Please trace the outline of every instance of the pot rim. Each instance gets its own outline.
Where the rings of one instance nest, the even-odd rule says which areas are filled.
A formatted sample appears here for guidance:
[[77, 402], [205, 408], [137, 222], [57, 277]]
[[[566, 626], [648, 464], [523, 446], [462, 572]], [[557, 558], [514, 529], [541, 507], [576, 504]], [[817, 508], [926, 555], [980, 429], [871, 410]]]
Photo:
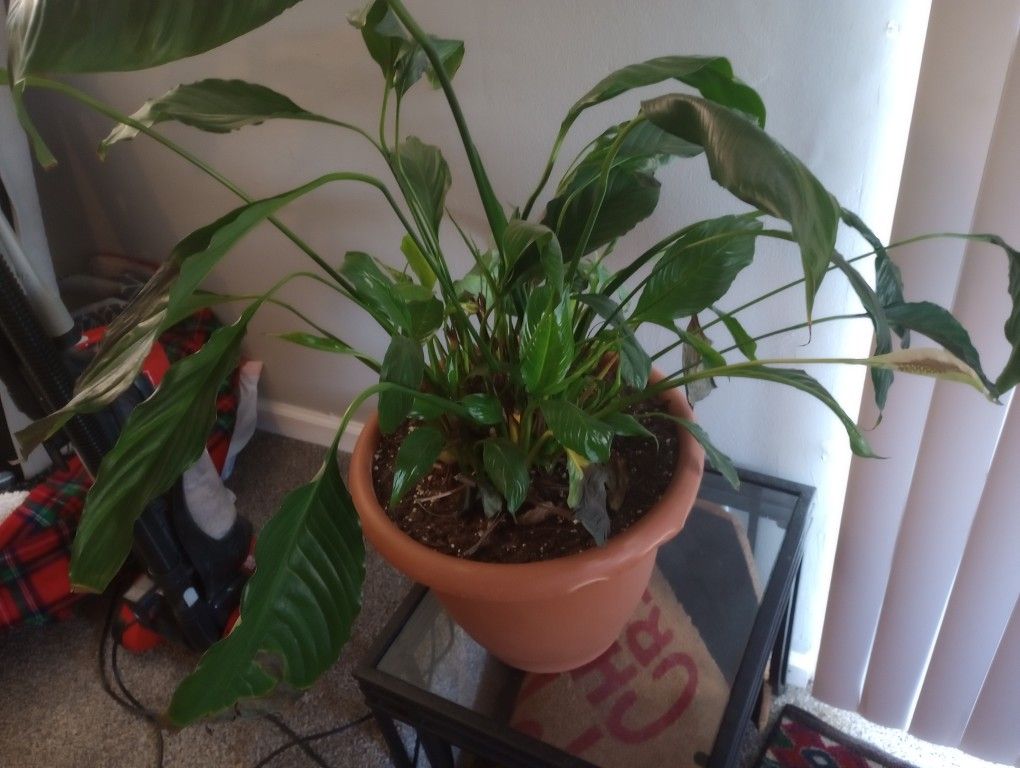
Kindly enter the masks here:
[[[604, 546], [591, 548], [580, 553], [530, 563], [489, 563], [459, 558], [439, 552], [407, 535], [392, 521], [379, 503], [374, 490], [372, 471], [374, 455], [380, 437], [377, 414], [373, 413], [362, 429], [351, 457], [348, 483], [365, 535], [383, 557], [411, 578], [440, 592], [483, 600], [511, 601], [537, 599], [575, 591], [586, 585], [605, 580], [652, 552], [679, 532], [696, 497], [704, 467], [704, 452], [700, 444], [678, 424], [678, 460], [672, 477], [660, 500], [628, 529], [610, 538]], [[662, 393], [672, 415], [693, 420], [693, 412], [685, 397], [675, 388]]]

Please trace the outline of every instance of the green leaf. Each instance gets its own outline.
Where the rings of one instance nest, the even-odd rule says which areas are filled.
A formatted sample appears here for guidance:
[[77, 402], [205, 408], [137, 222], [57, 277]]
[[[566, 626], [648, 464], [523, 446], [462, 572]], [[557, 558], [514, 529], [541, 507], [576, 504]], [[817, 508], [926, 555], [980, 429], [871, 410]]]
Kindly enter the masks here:
[[580, 496], [574, 509], [574, 516], [585, 528], [593, 538], [598, 546], [604, 546], [610, 534], [611, 526], [607, 507], [606, 488], [609, 477], [606, 465], [599, 463], [592, 463], [584, 467], [582, 474]]
[[[433, 87], [439, 87], [437, 75], [421, 45], [410, 39], [398, 20], [384, 0], [374, 0], [359, 11], [349, 14], [348, 19], [351, 24], [361, 30], [363, 38], [371, 56], [379, 64], [386, 79], [392, 81], [398, 93], [403, 96], [425, 73]], [[446, 75], [451, 79], [459, 68], [464, 56], [464, 45], [462, 41], [441, 39], [429, 36]]]
[[877, 457], [859, 430], [854, 420], [850, 418], [835, 399], [818, 381], [802, 370], [764, 367], [750, 367], [742, 368], [731, 366], [719, 375], [768, 381], [790, 386], [811, 395], [823, 403], [839, 418], [847, 432], [851, 449], [855, 455], [866, 457]]
[[740, 480], [736, 469], [731, 459], [714, 445], [706, 431], [696, 423], [688, 419], [664, 413], [658, 413], [660, 417], [667, 418], [683, 427], [703, 448], [708, 459], [712, 466], [716, 470], [737, 490], [740, 486]]
[[508, 222], [503, 238], [503, 274], [509, 276], [508, 282], [512, 284], [516, 277], [527, 272], [533, 264], [535, 255], [543, 268], [547, 283], [557, 292], [562, 291], [564, 276], [563, 253], [555, 233], [547, 226], [513, 218]]
[[725, 326], [732, 337], [735, 345], [748, 360], [755, 360], [757, 349], [756, 343], [740, 322], [732, 315], [713, 307], [713, 310]]
[[564, 400], [549, 400], [541, 403], [541, 411], [550, 430], [557, 441], [565, 447], [592, 461], [599, 462], [608, 462], [614, 431], [611, 427], [590, 415], [575, 405]]
[[[424, 360], [421, 345], [406, 336], [394, 335], [385, 354], [381, 368], [380, 381], [393, 383], [415, 390], [421, 386], [424, 370]], [[415, 397], [410, 393], [391, 390], [380, 392], [378, 402], [379, 425], [383, 433], [389, 434], [395, 431], [409, 414], [415, 402]]]
[[419, 212], [423, 220], [429, 224], [434, 232], [438, 232], [438, 227], [443, 215], [445, 198], [451, 182], [449, 167], [438, 148], [427, 144], [412, 136], [401, 142], [394, 154], [392, 164], [410, 206]]
[[418, 247], [414, 239], [410, 235], [406, 235], [402, 238], [400, 248], [412, 270], [417, 276], [424, 287], [431, 290], [436, 282], [436, 276], [433, 270]]
[[503, 438], [491, 438], [483, 441], [483, 462], [486, 474], [506, 501], [507, 510], [514, 515], [524, 502], [531, 482], [525, 455], [517, 445]]
[[330, 174], [279, 195], [240, 206], [216, 221], [190, 234], [175, 246], [168, 259], [118, 317], [109, 325], [98, 354], [89, 364], [76, 384], [74, 396], [68, 404], [20, 432], [19, 439], [25, 450], [30, 450], [56, 432], [75, 414], [93, 413], [110, 404], [134, 382], [153, 343], [160, 333], [185, 318], [193, 309], [192, 295], [219, 260], [241, 239], [258, 224], [295, 199], [337, 178], [337, 174]]
[[504, 421], [504, 414], [501, 402], [495, 395], [488, 393], [474, 393], [461, 398], [461, 404], [466, 410], [470, 418], [481, 425], [495, 425]]
[[429, 472], [442, 451], [444, 440], [442, 432], [434, 427], [419, 426], [408, 433], [397, 452], [390, 504], [395, 504], [423, 477]]
[[995, 391], [996, 387], [985, 374], [982, 368], [979, 354], [973, 344], [967, 331], [949, 311], [931, 302], [912, 302], [889, 305], [884, 309], [891, 322], [918, 333], [941, 345], [945, 349], [972, 369], [987, 391]]
[[633, 317], [636, 322], [652, 322], [672, 329], [675, 319], [692, 315], [710, 306], [724, 296], [739, 273], [753, 261], [756, 237], [762, 226], [756, 219], [729, 216], [703, 222], [689, 229], [665, 251], [646, 280]]
[[[875, 291], [882, 307], [904, 303], [902, 274], [898, 266], [892, 262], [887, 250], [879, 238], [855, 213], [844, 208], [841, 212], [841, 218], [847, 225], [856, 230], [875, 251], [876, 286]], [[901, 339], [903, 348], [909, 347], [909, 330], [892, 323], [892, 328]]]
[[433, 335], [443, 323], [445, 308], [441, 301], [434, 297], [431, 290], [421, 285], [406, 282], [397, 283], [392, 288], [394, 297], [406, 306], [407, 325], [405, 329], [411, 337], [417, 340], [424, 340]]
[[[320, 122], [334, 124], [333, 120], [304, 110], [287, 97], [264, 86], [237, 80], [207, 79], [195, 83], [179, 85], [160, 97], [148, 101], [130, 117], [148, 127], [169, 121], [175, 121], [208, 132], [227, 133], [249, 125], [256, 125], [270, 119], [290, 119]], [[140, 132], [132, 126], [120, 124], [100, 143], [99, 154], [104, 158], [110, 146], [120, 141], [133, 139]]]
[[[832, 256], [833, 263], [844, 273], [872, 322], [875, 334], [875, 354], [880, 355], [892, 352], [892, 339], [889, 321], [887, 317], [887, 308], [883, 306], [880, 298], [858, 271], [838, 253], [834, 252]], [[885, 406], [888, 392], [893, 382], [892, 370], [881, 368], [871, 368], [871, 374], [876, 405], [881, 413]]]
[[315, 479], [287, 495], [279, 511], [260, 533], [255, 553], [257, 570], [245, 586], [240, 609], [240, 620], [229, 635], [205, 652], [196, 670], [183, 681], [174, 694], [166, 715], [171, 724], [181, 728], [202, 718], [226, 712], [237, 703], [267, 695], [281, 685], [289, 689], [306, 689], [337, 661], [359, 611], [364, 573], [364, 546], [355, 508], [339, 473], [335, 442]]
[[526, 330], [521, 351], [520, 373], [526, 389], [531, 395], [540, 395], [549, 391], [562, 381], [569, 369], [574, 357], [574, 340], [568, 314], [563, 310], [546, 311], [534, 327]]
[[642, 112], [657, 126], [687, 141], [701, 145], [705, 148], [712, 178], [738, 198], [790, 223], [793, 235], [800, 247], [804, 270], [808, 317], [810, 318], [815, 295], [827, 269], [834, 248], [841, 207], [805, 165], [750, 121], [735, 112], [699, 98], [681, 95], [668, 95], [642, 103]]
[[354, 251], [346, 253], [344, 262], [339, 271], [354, 286], [359, 303], [386, 328], [394, 326], [412, 338], [423, 340], [432, 334], [441, 324], [443, 317], [443, 306], [432, 294], [430, 289], [408, 282], [396, 282], [382, 270], [374, 258], [363, 252]]
[[582, 294], [574, 297], [579, 301], [591, 307], [615, 329], [619, 332], [621, 340], [620, 355], [620, 374], [626, 384], [638, 390], [643, 390], [647, 384], [652, 364], [651, 358], [640, 343], [616, 302], [609, 297], [601, 294]]
[[995, 236], [986, 235], [987, 241], [1000, 246], [1006, 251], [1009, 264], [1008, 290], [1012, 301], [1012, 311], [1004, 326], [1004, 333], [1011, 346], [1012, 351], [1009, 359], [996, 381], [995, 389], [998, 394], [1004, 393], [1020, 382], [1020, 253]]
[[16, 83], [29, 74], [122, 71], [144, 69], [198, 54], [219, 46], [265, 24], [295, 4], [299, 0], [247, 0], [240, 2], [197, 0], [78, 0], [71, 3], [61, 0], [13, 0], [7, 14], [7, 26], [11, 72]]
[[361, 352], [334, 336], [322, 336], [304, 332], [289, 332], [283, 334], [279, 334], [278, 338], [310, 349], [342, 355], [350, 355], [364, 362], [374, 370], [379, 371], [380, 363], [366, 354]]
[[727, 59], [720, 57], [686, 56], [666, 56], [631, 65], [616, 71], [599, 82], [572, 106], [564, 122], [571, 123], [585, 110], [631, 90], [673, 79], [696, 88], [705, 98], [752, 116], [763, 126], [765, 121], [765, 106], [756, 91], [734, 77], [731, 65]]
[[[654, 212], [659, 199], [660, 183], [649, 173], [623, 166], [611, 171], [598, 214], [582, 255], [589, 253], [627, 233]], [[571, 188], [549, 201], [541, 223], [555, 231], [565, 254], [574, 254], [583, 235], [589, 215], [599, 201], [599, 184], [589, 184], [577, 189]]]
[[615, 412], [605, 415], [601, 419], [604, 423], [611, 427], [616, 435], [631, 437], [640, 437], [655, 438], [655, 435], [651, 432], [635, 418], [629, 414], [621, 412]]
[[249, 321], [261, 302], [256, 302], [234, 324], [216, 329], [202, 348], [171, 366], [156, 392], [132, 411], [115, 446], [103, 459], [95, 483], [88, 493], [85, 509], [72, 546], [71, 582], [78, 588], [99, 592], [106, 588], [131, 551], [134, 523], [149, 502], [169, 489], [182, 473], [200, 457], [215, 421], [217, 391], [239, 361], [241, 344]]

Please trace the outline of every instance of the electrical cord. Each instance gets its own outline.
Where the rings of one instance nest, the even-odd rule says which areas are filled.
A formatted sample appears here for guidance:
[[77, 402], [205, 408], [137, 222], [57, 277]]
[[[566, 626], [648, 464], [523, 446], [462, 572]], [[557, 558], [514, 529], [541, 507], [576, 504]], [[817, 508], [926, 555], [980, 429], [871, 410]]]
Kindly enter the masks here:
[[[118, 661], [119, 642], [113, 635], [113, 621], [120, 598], [115, 596], [111, 599], [106, 614], [100, 640], [98, 655], [98, 668], [101, 685], [105, 693], [123, 709], [150, 724], [155, 732], [155, 768], [163, 768], [165, 752], [164, 736], [158, 713], [144, 706], [128, 687], [122, 676]], [[252, 768], [263, 768], [279, 756], [295, 747], [300, 748], [311, 761], [321, 768], [331, 768], [321, 755], [309, 745], [313, 742], [346, 732], [372, 719], [372, 715], [367, 713], [331, 729], [303, 736], [292, 729], [285, 721], [272, 713], [261, 713], [262, 717], [273, 725], [289, 740], [258, 761]], [[111, 684], [107, 668], [107, 657], [118, 693]], [[414, 764], [417, 765], [419, 746], [416, 742]], [[136, 620], [124, 627], [134, 626]]]

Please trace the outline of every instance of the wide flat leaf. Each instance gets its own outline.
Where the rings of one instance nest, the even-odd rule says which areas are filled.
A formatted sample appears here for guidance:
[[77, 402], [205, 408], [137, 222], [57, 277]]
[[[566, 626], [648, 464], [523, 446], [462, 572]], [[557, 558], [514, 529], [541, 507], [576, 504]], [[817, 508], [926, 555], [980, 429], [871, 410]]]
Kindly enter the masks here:
[[849, 417], [832, 395], [815, 379], [802, 370], [765, 367], [742, 367], [732, 366], [719, 374], [733, 377], [755, 379], [787, 385], [812, 395], [824, 404], [839, 418], [847, 432], [851, 449], [855, 455], [865, 457], [875, 457], [876, 455], [858, 428], [855, 421]]
[[521, 377], [528, 392], [534, 395], [544, 394], [561, 382], [574, 360], [574, 342], [572, 329], [568, 314], [560, 309], [553, 311], [545, 311], [533, 328], [529, 328], [523, 340], [521, 349], [520, 368]]
[[305, 332], [289, 332], [279, 335], [280, 338], [296, 345], [319, 351], [342, 355], [350, 355], [364, 362], [374, 370], [379, 371], [380, 363], [366, 354], [361, 352], [335, 336], [323, 336]]
[[[391, 340], [382, 362], [380, 381], [393, 383], [415, 390], [420, 387], [424, 372], [424, 359], [420, 344], [405, 336], [395, 335]], [[389, 434], [396, 430], [409, 414], [415, 402], [414, 396], [406, 392], [387, 390], [379, 393], [378, 406], [379, 424], [383, 434]]]
[[396, 455], [392, 490], [389, 504], [394, 504], [402, 498], [406, 492], [428, 473], [441, 453], [444, 443], [443, 433], [434, 427], [426, 426], [419, 426], [408, 433], [401, 444]]
[[560, 244], [554, 232], [547, 226], [515, 218], [509, 221], [503, 237], [503, 274], [507, 276], [506, 282], [513, 283], [517, 276], [526, 274], [536, 262], [541, 264], [547, 284], [558, 292], [562, 290], [564, 277], [563, 256]]
[[736, 317], [720, 310], [713, 308], [719, 318], [723, 323], [732, 337], [735, 345], [748, 360], [752, 360], [756, 359], [757, 347], [756, 343]]
[[245, 587], [240, 608], [240, 619], [231, 633], [204, 653], [198, 667], [178, 686], [165, 716], [177, 728], [232, 709], [233, 705], [267, 695], [279, 687], [295, 690], [305, 689], [335, 663], [359, 612], [364, 571], [364, 546], [355, 508], [339, 473], [335, 443], [326, 455], [322, 468], [312, 481], [288, 494], [279, 510], [260, 533], [255, 553], [257, 569]]
[[573, 105], [569, 111], [565, 122], [573, 122], [580, 113], [587, 109], [631, 90], [673, 79], [696, 88], [705, 98], [750, 115], [763, 125], [765, 120], [765, 106], [756, 91], [734, 77], [730, 61], [721, 57], [689, 56], [664, 56], [628, 66], [614, 72], [599, 82]]
[[[906, 302], [886, 306], [885, 311], [890, 321], [908, 330], [917, 332], [937, 343], [972, 369], [988, 391], [995, 391], [996, 387], [988, 378], [982, 368], [979, 354], [973, 344], [967, 331], [949, 311], [931, 302]], [[876, 349], [876, 354], [884, 354]]]
[[99, 351], [76, 383], [74, 396], [68, 404], [22, 431], [18, 437], [25, 450], [30, 450], [53, 434], [75, 414], [93, 413], [110, 404], [133, 383], [154, 341], [165, 330], [185, 318], [193, 309], [192, 295], [212, 269], [233, 246], [257, 225], [287, 204], [342, 175], [330, 174], [284, 193], [241, 206], [187, 236], [175, 246], [168, 259], [124, 310], [108, 327]]
[[645, 284], [638, 301], [633, 318], [637, 322], [649, 321], [672, 329], [675, 319], [690, 316], [707, 308], [724, 296], [741, 270], [753, 261], [756, 237], [762, 226], [758, 220], [733, 216], [706, 221], [686, 231], [682, 237], [668, 247], [654, 267]]
[[806, 166], [752, 122], [733, 111], [696, 97], [681, 95], [668, 95], [642, 103], [642, 112], [655, 125], [685, 140], [704, 147], [713, 179], [741, 200], [790, 223], [793, 235], [800, 247], [804, 269], [807, 309], [810, 318], [815, 295], [828, 267], [834, 248], [841, 207]]
[[234, 324], [217, 329], [201, 349], [171, 366], [155, 393], [132, 411], [114, 448], [103, 458], [96, 481], [88, 493], [85, 509], [73, 543], [70, 579], [74, 587], [96, 592], [104, 590], [125, 561], [132, 548], [134, 523], [149, 502], [169, 489], [182, 473], [200, 457], [216, 418], [216, 396], [222, 383], [236, 366], [240, 356], [240, 346], [250, 318], [258, 307], [256, 302]]
[[628, 385], [637, 390], [643, 390], [647, 384], [651, 369], [652, 361], [631, 328], [618, 303], [609, 297], [601, 294], [582, 294], [574, 297], [579, 301], [591, 307], [613, 327], [620, 335], [620, 372], [622, 380]]
[[506, 502], [507, 510], [514, 515], [525, 500], [530, 484], [530, 476], [527, 464], [527, 457], [517, 445], [503, 438], [489, 438], [483, 444], [483, 462], [486, 474]]
[[569, 449], [594, 462], [607, 462], [614, 432], [613, 428], [590, 415], [575, 405], [563, 400], [548, 400], [541, 403], [541, 411], [549, 429], [560, 444]]
[[[149, 100], [130, 117], [137, 122], [149, 127], [168, 121], [175, 121], [207, 132], [226, 133], [251, 125], [256, 125], [270, 119], [289, 119], [331, 123], [335, 121], [303, 109], [287, 97], [267, 87], [239, 80], [206, 79], [195, 83], [178, 85], [159, 98]], [[120, 124], [100, 143], [100, 156], [104, 158], [110, 146], [120, 141], [134, 139], [139, 131], [130, 125]]]
[[601, 419], [604, 423], [611, 427], [616, 435], [631, 437], [640, 437], [655, 438], [654, 434], [651, 432], [635, 418], [629, 414], [621, 412], [605, 414]]
[[468, 395], [461, 399], [461, 404], [466, 410], [470, 418], [481, 425], [493, 425], [501, 423], [504, 419], [503, 407], [498, 397], [489, 393], [476, 393]]
[[[434, 88], [439, 86], [435, 71], [424, 50], [418, 43], [410, 38], [384, 0], [373, 0], [360, 10], [349, 14], [348, 19], [351, 24], [361, 30], [362, 36], [370, 55], [380, 66], [385, 77], [392, 81], [400, 96], [404, 94], [425, 74]], [[446, 76], [452, 79], [462, 62], [464, 54], [464, 45], [462, 41], [442, 39], [430, 36]]]
[[600, 184], [588, 184], [579, 189], [569, 188], [548, 203], [541, 223], [555, 231], [563, 251], [568, 257], [576, 254], [590, 214], [601, 200], [593, 228], [580, 256], [589, 253], [625, 234], [653, 213], [658, 203], [661, 185], [651, 174], [625, 165], [617, 168], [609, 175], [604, 195], [599, 196]]
[[[902, 274], [899, 268], [891, 259], [887, 249], [875, 233], [855, 213], [844, 208], [841, 212], [841, 218], [846, 224], [857, 231], [873, 249], [875, 253], [875, 268], [876, 274], [875, 291], [882, 307], [904, 303]], [[901, 339], [902, 347], [909, 347], [910, 342], [908, 329], [892, 324], [891, 327]]]
[[409, 137], [399, 145], [394, 154], [392, 164], [410, 206], [418, 211], [422, 219], [429, 224], [434, 232], [438, 232], [438, 227], [443, 215], [446, 194], [451, 183], [451, 177], [449, 167], [438, 148], [424, 143], [415, 137]]
[[297, 0], [145, 0], [13, 0], [7, 14], [10, 65], [15, 82], [33, 73], [73, 73], [138, 70], [184, 58], [215, 48], [264, 24], [295, 4]]

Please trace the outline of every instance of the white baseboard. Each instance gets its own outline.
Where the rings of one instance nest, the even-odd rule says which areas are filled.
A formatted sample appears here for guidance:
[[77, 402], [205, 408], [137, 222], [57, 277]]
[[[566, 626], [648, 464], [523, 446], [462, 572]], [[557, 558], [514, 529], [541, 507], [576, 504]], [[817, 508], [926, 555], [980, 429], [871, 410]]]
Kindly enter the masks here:
[[[283, 402], [260, 398], [258, 404], [258, 428], [271, 433], [327, 447], [331, 443], [340, 424], [339, 415], [325, 413]], [[340, 450], [348, 453], [352, 451], [364, 424], [358, 421], [351, 421], [340, 441]]]

